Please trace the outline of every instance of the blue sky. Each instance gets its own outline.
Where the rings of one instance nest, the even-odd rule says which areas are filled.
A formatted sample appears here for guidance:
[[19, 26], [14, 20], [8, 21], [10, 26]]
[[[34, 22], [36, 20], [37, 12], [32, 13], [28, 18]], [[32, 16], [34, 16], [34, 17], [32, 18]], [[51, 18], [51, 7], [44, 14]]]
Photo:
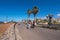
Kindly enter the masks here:
[[[39, 11], [36, 17], [38, 18], [42, 18], [49, 14], [49, 13], [53, 14], [55, 18], [57, 18], [57, 14], [60, 14], [60, 0], [0, 0], [0, 18], [1, 20], [0, 21], [6, 21], [6, 17], [9, 17], [8, 20], [12, 20], [12, 19], [16, 21], [17, 20], [27, 19], [27, 10], [30, 9], [32, 10], [33, 7], [36, 6], [38, 7]], [[31, 19], [33, 19], [34, 18], [32, 14], [30, 18]]]

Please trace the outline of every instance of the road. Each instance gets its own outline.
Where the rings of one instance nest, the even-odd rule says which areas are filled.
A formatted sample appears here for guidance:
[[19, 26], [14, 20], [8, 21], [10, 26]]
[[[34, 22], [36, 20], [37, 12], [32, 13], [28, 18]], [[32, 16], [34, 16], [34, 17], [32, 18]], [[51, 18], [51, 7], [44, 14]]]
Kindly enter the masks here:
[[32, 28], [28, 29], [26, 29], [26, 25], [22, 23], [19, 24], [21, 25], [17, 24], [16, 25], [15, 27], [18, 29], [20, 36], [21, 40], [60, 40], [60, 30], [54, 30], [45, 28], [41, 28], [37, 27], [33, 29]]

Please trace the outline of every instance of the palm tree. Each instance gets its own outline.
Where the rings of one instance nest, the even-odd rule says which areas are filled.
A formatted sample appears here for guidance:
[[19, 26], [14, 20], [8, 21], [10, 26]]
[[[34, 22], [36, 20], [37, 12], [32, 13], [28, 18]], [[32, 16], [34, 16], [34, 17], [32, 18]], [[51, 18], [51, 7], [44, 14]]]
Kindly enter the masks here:
[[29, 8], [27, 12], [28, 16], [28, 21], [30, 19], [31, 11]]
[[35, 5], [34, 8], [32, 10], [33, 16], [34, 14], [34, 19], [36, 19], [36, 14], [38, 13], [38, 9]]
[[52, 20], [51, 20], [53, 15], [52, 14], [48, 14], [47, 18], [48, 20], [48, 24], [51, 24]]

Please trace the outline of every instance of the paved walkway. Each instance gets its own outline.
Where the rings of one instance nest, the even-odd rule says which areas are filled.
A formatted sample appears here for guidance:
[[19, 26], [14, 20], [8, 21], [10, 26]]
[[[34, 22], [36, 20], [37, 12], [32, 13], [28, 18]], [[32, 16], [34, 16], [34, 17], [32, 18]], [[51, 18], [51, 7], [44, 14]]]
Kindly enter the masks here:
[[17, 23], [16, 27], [17, 27], [20, 34], [22, 40], [60, 40], [60, 30], [52, 30], [44, 28], [39, 28], [37, 27], [33, 29], [32, 28], [28, 29], [26, 29], [26, 25], [22, 23], [21, 22], [19, 26]]

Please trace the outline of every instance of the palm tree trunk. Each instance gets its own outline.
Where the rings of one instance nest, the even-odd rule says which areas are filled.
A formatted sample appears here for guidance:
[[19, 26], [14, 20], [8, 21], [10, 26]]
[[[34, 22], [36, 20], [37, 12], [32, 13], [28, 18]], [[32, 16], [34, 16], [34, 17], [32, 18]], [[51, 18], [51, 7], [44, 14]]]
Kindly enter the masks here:
[[36, 20], [36, 17], [34, 15], [34, 20]]
[[36, 15], [34, 15], [34, 20], [36, 20]]
[[30, 16], [28, 16], [28, 20], [30, 20]]

